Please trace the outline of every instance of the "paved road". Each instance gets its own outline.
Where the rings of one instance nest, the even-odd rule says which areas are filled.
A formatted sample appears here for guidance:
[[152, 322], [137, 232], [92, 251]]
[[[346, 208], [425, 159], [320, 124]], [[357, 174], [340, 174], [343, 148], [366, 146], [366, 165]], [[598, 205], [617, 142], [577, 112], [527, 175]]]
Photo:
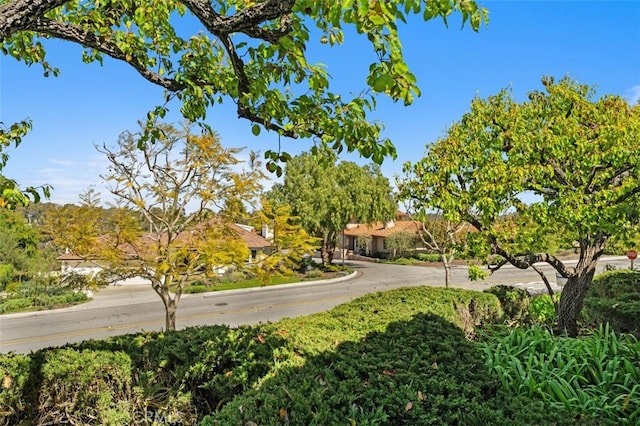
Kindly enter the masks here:
[[[411, 286], [442, 286], [444, 282], [444, 272], [442, 268], [389, 265], [361, 262], [347, 262], [358, 273], [349, 279], [341, 279], [244, 290], [228, 291], [183, 296], [178, 308], [178, 328], [195, 325], [214, 324], [236, 325], [272, 321], [285, 317], [293, 317], [329, 309], [367, 293]], [[99, 339], [114, 335], [163, 329], [164, 323], [164, 309], [158, 296], [147, 286], [121, 286], [102, 289], [90, 303], [53, 311], [0, 315], [0, 352], [5, 353], [11, 351], [26, 353], [40, 348], [85, 340], [90, 338]], [[526, 287], [541, 288], [538, 275], [532, 271], [522, 271], [512, 267], [505, 267], [483, 282], [468, 282], [466, 267], [453, 268], [452, 287], [482, 290], [497, 284], [520, 284]], [[602, 269], [607, 263], [620, 267], [629, 267], [626, 258], [612, 258], [600, 262]], [[550, 278], [554, 276], [550, 268], [544, 267]]]

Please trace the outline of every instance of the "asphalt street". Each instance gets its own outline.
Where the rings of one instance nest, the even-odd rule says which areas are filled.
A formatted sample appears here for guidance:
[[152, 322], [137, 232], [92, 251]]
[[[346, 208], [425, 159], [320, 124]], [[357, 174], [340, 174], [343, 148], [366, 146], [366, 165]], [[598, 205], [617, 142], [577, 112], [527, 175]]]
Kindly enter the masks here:
[[[285, 317], [295, 317], [329, 309], [367, 293], [411, 286], [444, 286], [444, 272], [442, 268], [414, 266], [406, 266], [348, 261], [348, 265], [356, 271], [352, 276], [329, 280], [308, 282], [278, 286], [188, 295], [184, 295], [178, 307], [177, 327], [216, 324], [238, 325], [272, 321]], [[12, 351], [23, 353], [49, 346], [56, 346], [88, 339], [102, 339], [109, 336], [146, 331], [162, 330], [164, 326], [164, 308], [158, 295], [147, 285], [109, 287], [99, 291], [90, 302], [72, 307], [56, 310], [0, 315], [0, 352], [4, 353]], [[515, 285], [534, 291], [541, 291], [543, 286], [537, 273], [531, 270], [520, 270], [507, 265], [485, 280], [473, 282], [468, 280], [466, 267], [454, 267], [452, 271], [452, 287], [463, 288], [481, 291], [491, 286], [499, 284]], [[608, 264], [620, 268], [629, 266], [629, 261], [623, 257], [603, 259], [598, 266], [601, 271]], [[555, 275], [549, 266], [544, 266], [543, 271], [555, 282]]]

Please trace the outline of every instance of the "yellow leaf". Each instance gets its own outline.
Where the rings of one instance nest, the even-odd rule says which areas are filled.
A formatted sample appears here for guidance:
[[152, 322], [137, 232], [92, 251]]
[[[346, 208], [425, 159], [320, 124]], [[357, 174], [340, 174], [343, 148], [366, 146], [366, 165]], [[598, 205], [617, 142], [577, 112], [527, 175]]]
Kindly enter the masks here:
[[281, 408], [279, 411], [279, 415], [282, 420], [288, 421], [288, 414], [286, 409]]
[[12, 384], [12, 378], [9, 374], [5, 374], [2, 384], [3, 388], [7, 389], [11, 388]]
[[408, 402], [405, 407], [405, 411], [408, 411], [412, 409], [413, 408], [413, 404], [412, 402]]

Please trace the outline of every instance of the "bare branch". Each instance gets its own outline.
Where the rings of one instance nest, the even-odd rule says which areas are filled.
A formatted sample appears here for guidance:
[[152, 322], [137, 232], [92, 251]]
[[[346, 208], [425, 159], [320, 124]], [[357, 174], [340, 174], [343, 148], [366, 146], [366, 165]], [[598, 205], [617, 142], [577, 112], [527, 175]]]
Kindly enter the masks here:
[[554, 305], [554, 307], [556, 314], [559, 314], [559, 307], [557, 299], [553, 290], [546, 276], [542, 270], [535, 265], [531, 265], [532, 269], [534, 269], [539, 275], [543, 281], [550, 297]]

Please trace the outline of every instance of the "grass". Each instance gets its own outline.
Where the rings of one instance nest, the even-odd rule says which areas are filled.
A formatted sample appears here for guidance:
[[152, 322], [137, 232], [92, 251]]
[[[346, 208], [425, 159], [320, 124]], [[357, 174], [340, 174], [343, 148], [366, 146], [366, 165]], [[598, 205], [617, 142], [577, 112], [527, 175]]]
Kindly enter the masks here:
[[258, 287], [262, 287], [295, 283], [299, 282], [319, 280], [333, 278], [340, 276], [340, 272], [335, 273], [331, 272], [318, 275], [308, 274], [303, 274], [291, 276], [274, 276], [266, 286], [256, 278], [235, 282], [223, 282], [210, 285], [197, 284], [186, 286], [183, 292], [187, 294], [198, 293], [243, 289]]

